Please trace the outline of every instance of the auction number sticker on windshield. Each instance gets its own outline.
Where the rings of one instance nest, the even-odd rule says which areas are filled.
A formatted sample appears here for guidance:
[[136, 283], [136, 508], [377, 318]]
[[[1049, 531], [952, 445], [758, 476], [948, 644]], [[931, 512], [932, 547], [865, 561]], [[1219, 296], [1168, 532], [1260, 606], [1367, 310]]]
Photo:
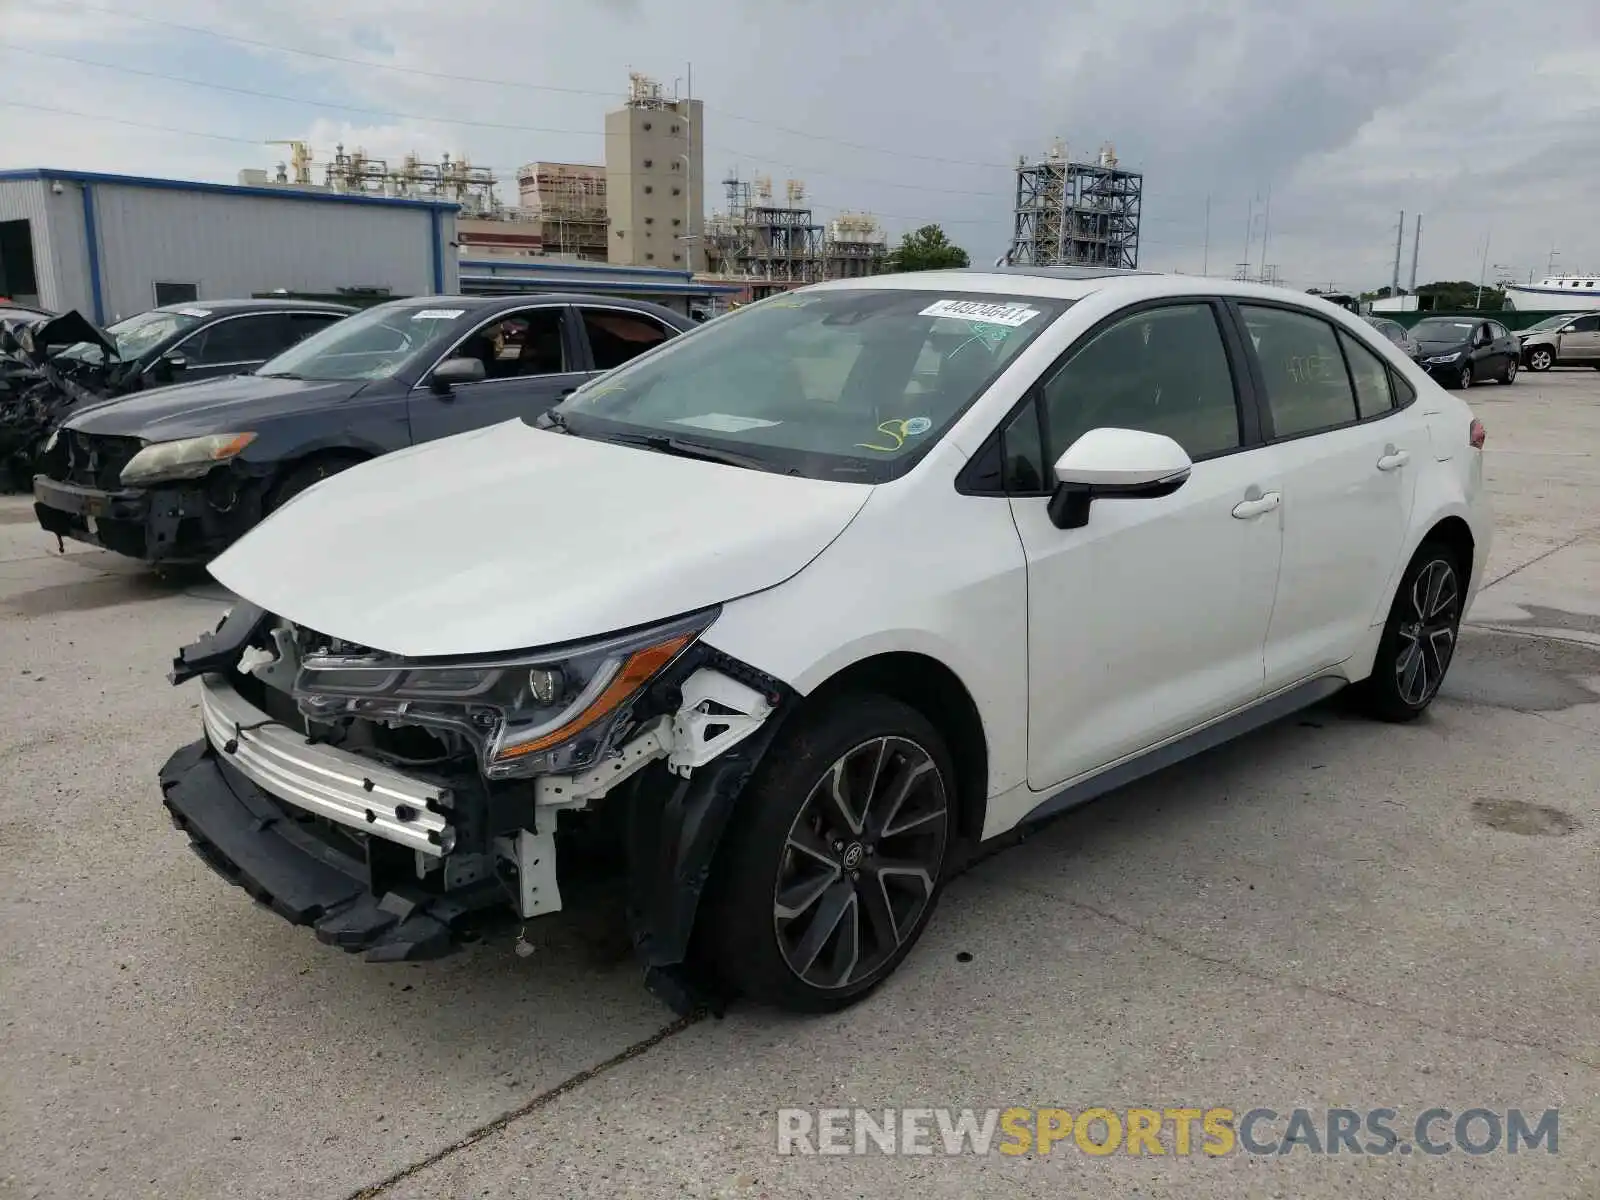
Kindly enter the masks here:
[[994, 303], [952, 299], [944, 299], [935, 302], [919, 313], [924, 316], [954, 318], [1011, 328], [1020, 327], [1040, 315], [1040, 311], [1016, 304]]
[[191, 308], [179, 309], [178, 314], [193, 318], [202, 319], [209, 317], [211, 314], [209, 310], [204, 310]]
[[455, 309], [426, 309], [418, 311], [411, 319], [415, 321], [430, 320], [452, 320], [461, 317], [465, 310]]

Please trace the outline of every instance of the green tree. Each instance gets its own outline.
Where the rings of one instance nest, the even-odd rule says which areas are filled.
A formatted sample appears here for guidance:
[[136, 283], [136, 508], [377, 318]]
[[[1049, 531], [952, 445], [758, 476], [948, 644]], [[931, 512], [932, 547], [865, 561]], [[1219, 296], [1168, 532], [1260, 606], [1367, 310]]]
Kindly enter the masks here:
[[886, 269], [892, 272], [904, 272], [968, 267], [971, 263], [966, 251], [950, 242], [942, 229], [937, 224], [930, 224], [903, 235], [899, 245], [887, 256]]

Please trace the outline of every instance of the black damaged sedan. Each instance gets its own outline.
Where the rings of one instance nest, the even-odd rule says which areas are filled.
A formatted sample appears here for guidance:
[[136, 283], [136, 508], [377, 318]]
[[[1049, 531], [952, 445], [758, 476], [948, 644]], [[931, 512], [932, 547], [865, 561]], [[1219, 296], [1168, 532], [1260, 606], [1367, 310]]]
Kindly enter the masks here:
[[329, 475], [393, 450], [520, 417], [537, 417], [594, 374], [611, 369], [696, 326], [689, 318], [657, 305], [632, 300], [546, 294], [514, 297], [426, 297], [379, 304], [311, 336], [249, 374], [152, 390], [82, 409], [66, 421], [45, 446], [42, 473], [34, 477], [35, 513], [43, 530], [156, 564], [204, 564], [291, 497]]

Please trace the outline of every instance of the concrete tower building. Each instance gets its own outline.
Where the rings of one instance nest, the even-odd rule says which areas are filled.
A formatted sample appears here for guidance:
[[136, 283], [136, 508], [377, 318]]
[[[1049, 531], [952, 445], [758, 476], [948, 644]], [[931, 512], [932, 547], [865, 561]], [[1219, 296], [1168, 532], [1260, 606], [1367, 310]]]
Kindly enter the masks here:
[[638, 73], [631, 73], [629, 98], [621, 109], [608, 113], [605, 120], [606, 206], [609, 223], [609, 260], [612, 264], [698, 271], [705, 269], [703, 205], [703, 106], [700, 101], [667, 98], [660, 84]]

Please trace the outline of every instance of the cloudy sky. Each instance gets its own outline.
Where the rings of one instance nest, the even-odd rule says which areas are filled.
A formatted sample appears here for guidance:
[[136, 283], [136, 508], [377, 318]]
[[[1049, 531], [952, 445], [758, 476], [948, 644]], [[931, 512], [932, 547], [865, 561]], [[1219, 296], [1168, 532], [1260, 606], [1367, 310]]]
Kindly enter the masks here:
[[932, 0], [482, 0], [468, 5], [409, 0], [0, 0], [0, 166], [56, 166], [233, 182], [240, 167], [272, 167], [285, 152], [264, 142], [300, 137], [324, 160], [338, 141], [380, 156], [455, 154], [505, 173], [530, 160], [601, 161], [603, 112], [619, 104], [631, 68], [681, 87], [692, 66], [693, 94], [706, 102], [706, 171], [803, 179], [818, 214], [870, 210], [894, 232], [935, 221], [983, 263], [1008, 245], [1017, 156], [1040, 157], [1055, 137], [1086, 155], [1110, 139], [1124, 164], [1146, 172], [1142, 266], [1228, 274], [1248, 255], [1255, 272], [1264, 258], [1295, 286], [1377, 287], [1390, 279], [1399, 211], [1407, 212], [1402, 280], [1409, 272], [1413, 215], [1425, 214], [1418, 280], [1477, 278], [1486, 250], [1490, 276], [1557, 268], [1600, 270], [1600, 223], [1592, 218], [1600, 177], [1600, 1], [1578, 0], [1517, 16], [1502, 0]]

